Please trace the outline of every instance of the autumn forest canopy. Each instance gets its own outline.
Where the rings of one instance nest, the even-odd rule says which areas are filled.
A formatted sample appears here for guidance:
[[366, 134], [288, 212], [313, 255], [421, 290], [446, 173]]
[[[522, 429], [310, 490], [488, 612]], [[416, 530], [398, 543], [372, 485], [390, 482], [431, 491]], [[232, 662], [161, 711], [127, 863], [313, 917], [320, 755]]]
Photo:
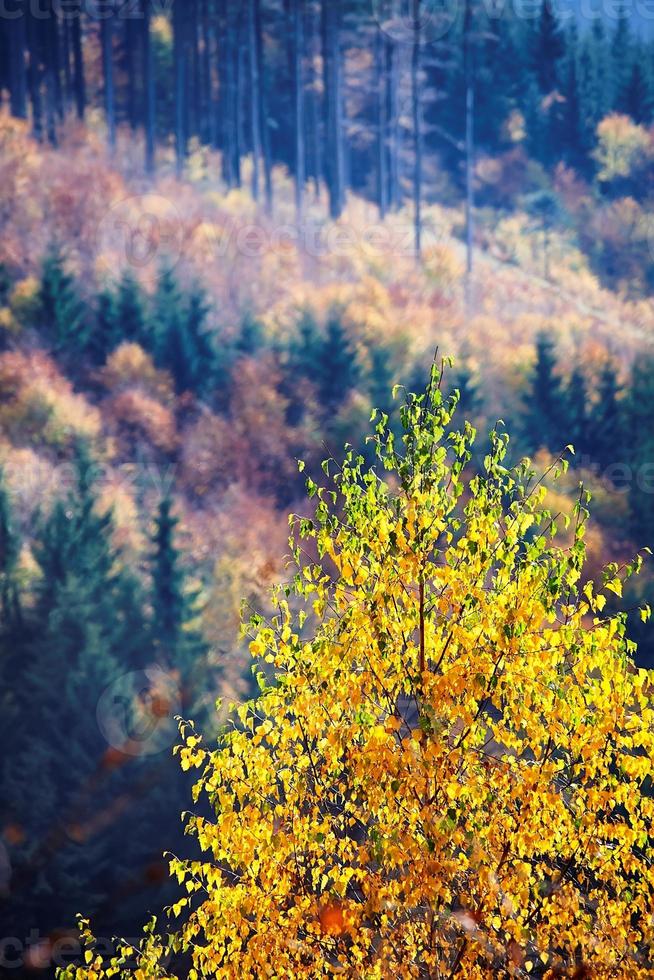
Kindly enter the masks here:
[[654, 975], [653, 858], [654, 638], [648, 610], [654, 595], [654, 31], [645, 4], [492, 4], [477, 0], [108, 0], [4, 0], [0, 16], [0, 971], [14, 977], [236, 978], [648, 977]]

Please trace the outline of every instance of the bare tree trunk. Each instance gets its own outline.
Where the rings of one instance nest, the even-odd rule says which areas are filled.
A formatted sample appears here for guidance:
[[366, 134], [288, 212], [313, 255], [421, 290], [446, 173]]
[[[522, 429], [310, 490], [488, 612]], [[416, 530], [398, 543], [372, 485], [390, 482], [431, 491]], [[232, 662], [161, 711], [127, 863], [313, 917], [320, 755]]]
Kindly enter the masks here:
[[27, 41], [26, 28], [27, 7], [26, 0], [21, 0], [16, 12], [17, 16], [7, 21], [8, 26], [9, 60], [10, 108], [13, 116], [24, 119], [27, 115], [27, 75], [25, 57], [25, 53]]
[[101, 37], [104, 90], [105, 113], [109, 146], [112, 152], [116, 145], [115, 91], [114, 86], [113, 59], [113, 26], [114, 14], [112, 9], [107, 9], [101, 20]]
[[388, 153], [387, 110], [387, 96], [385, 83], [384, 38], [381, 27], [377, 28], [375, 42], [375, 79], [377, 103], [377, 160], [378, 204], [380, 217], [383, 221], [388, 207], [388, 169], [387, 165]]
[[83, 121], [84, 117], [86, 104], [86, 94], [84, 65], [82, 45], [82, 26], [81, 21], [82, 13], [81, 10], [72, 18], [72, 37], [73, 71], [76, 113], [79, 119]]
[[293, 0], [293, 80], [295, 111], [295, 204], [297, 222], [301, 223], [303, 212], [303, 196], [306, 177], [305, 130], [304, 97], [303, 58], [304, 42], [304, 14], [302, 0]]
[[130, 127], [134, 132], [137, 128], [138, 124], [137, 79], [138, 68], [137, 63], [137, 24], [133, 16], [126, 14], [124, 24], [125, 71], [127, 76], [127, 116]]
[[249, 109], [250, 113], [250, 130], [252, 157], [252, 180], [251, 187], [253, 199], [258, 203], [259, 197], [260, 173], [260, 165], [262, 153], [261, 138], [259, 58], [258, 53], [256, 21], [256, 0], [248, 0], [248, 58], [250, 89]]
[[474, 190], [474, 69], [471, 33], [472, 29], [472, 0], [466, 0], [463, 41], [464, 45], [464, 70], [466, 109], [465, 124], [465, 153], [466, 199], [465, 217], [466, 231], [466, 265], [465, 292], [466, 306], [469, 306], [471, 279], [473, 268], [473, 250], [474, 230], [473, 226]]
[[28, 84], [32, 111], [32, 129], [35, 139], [40, 142], [43, 137], [43, 110], [41, 89], [42, 85], [43, 54], [42, 47], [41, 22], [37, 21], [30, 12], [27, 16], [26, 25], [29, 56]]
[[327, 179], [331, 217], [337, 219], [342, 212], [344, 200], [344, 173], [342, 92], [340, 38], [340, 0], [323, 0], [322, 8], [323, 22], [323, 59], [325, 102], [327, 165]]
[[173, 8], [174, 56], [175, 112], [175, 130], [176, 168], [177, 176], [181, 177], [183, 173], [187, 149], [186, 130], [186, 113], [187, 79], [186, 61], [187, 57], [184, 11], [179, 2], [175, 2]]
[[144, 109], [145, 149], [145, 168], [148, 175], [152, 176], [155, 172], [155, 120], [156, 104], [153, 56], [150, 28], [150, 0], [141, 0], [141, 13], [143, 80]]
[[399, 53], [397, 46], [391, 38], [386, 38], [387, 112], [389, 136], [388, 143], [388, 153], [389, 161], [388, 176], [389, 182], [388, 195], [389, 207], [396, 209], [400, 204], [400, 139], [398, 101], [399, 79], [398, 61]]
[[312, 169], [314, 184], [314, 196], [318, 201], [320, 193], [320, 186], [323, 176], [321, 136], [321, 122], [319, 109], [318, 88], [318, 74], [315, 66], [320, 54], [320, 10], [312, 1], [308, 6], [309, 23], [307, 32], [311, 37], [310, 50], [310, 58], [311, 74], [309, 82], [309, 127], [311, 136], [312, 156]]
[[420, 0], [413, 0], [413, 27], [414, 37], [412, 50], [411, 71], [412, 114], [413, 122], [414, 148], [414, 237], [416, 258], [420, 261], [422, 254], [422, 139], [420, 111], [419, 73], [420, 69]]
[[261, 4], [260, 0], [254, 0], [256, 53], [258, 66], [259, 88], [259, 96], [258, 105], [263, 161], [265, 206], [267, 214], [272, 214], [273, 204], [272, 164], [265, 78], [265, 68]]

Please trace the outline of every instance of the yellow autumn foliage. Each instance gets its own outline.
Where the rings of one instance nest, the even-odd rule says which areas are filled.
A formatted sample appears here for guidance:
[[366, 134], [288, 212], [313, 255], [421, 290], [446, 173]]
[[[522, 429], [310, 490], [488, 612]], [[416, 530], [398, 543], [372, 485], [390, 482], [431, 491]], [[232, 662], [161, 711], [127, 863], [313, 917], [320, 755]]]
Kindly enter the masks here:
[[443, 404], [436, 371], [427, 396], [410, 397], [401, 412], [403, 439], [396, 442], [381, 419], [372, 440], [378, 465], [369, 467], [350, 449], [323, 489], [308, 479], [312, 517], [291, 519], [295, 578], [275, 594], [273, 618], [252, 620], [251, 648], [261, 694], [236, 710], [215, 747], [205, 746], [191, 725], [182, 725], [181, 767], [199, 770], [187, 830], [197, 838], [202, 858], [170, 863], [180, 887], [163, 940], [151, 922], [139, 952], [128, 945], [106, 962], [85, 923], [88, 965], [61, 972], [62, 978], [144, 977], [288, 978], [341, 976], [367, 978], [537, 976], [650, 977], [654, 964], [651, 760], [654, 749], [654, 716], [644, 673], [634, 669], [622, 617], [605, 614], [606, 592], [615, 592], [640, 563], [608, 569], [603, 589], [583, 583], [585, 513], [583, 493], [572, 515], [570, 543], [558, 546], [540, 482], [525, 461], [515, 469], [505, 467], [506, 437], [494, 430], [482, 473], [464, 484], [475, 431], [449, 431], [456, 398]]

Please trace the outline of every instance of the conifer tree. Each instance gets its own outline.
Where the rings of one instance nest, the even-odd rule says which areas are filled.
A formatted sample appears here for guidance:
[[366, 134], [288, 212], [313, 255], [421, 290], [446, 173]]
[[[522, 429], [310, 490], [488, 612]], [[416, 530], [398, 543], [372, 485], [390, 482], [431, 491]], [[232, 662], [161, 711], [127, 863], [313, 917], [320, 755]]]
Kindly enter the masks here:
[[540, 15], [533, 39], [532, 61], [541, 94], [549, 94], [557, 87], [558, 77], [558, 64], [565, 51], [565, 41], [553, 7], [547, 0], [543, 0], [540, 11]]
[[639, 540], [646, 546], [654, 547], [654, 496], [652, 482], [652, 460], [654, 460], [654, 431], [652, 427], [652, 418], [654, 418], [654, 359], [651, 355], [638, 358], [634, 363], [626, 406], [626, 418], [627, 446], [632, 473], [629, 498], [632, 523]]
[[154, 529], [151, 575], [152, 579], [151, 620], [150, 627], [154, 652], [159, 662], [188, 672], [206, 652], [206, 647], [198, 627], [198, 592], [188, 590], [186, 573], [182, 567], [180, 553], [175, 540], [178, 518], [173, 514], [171, 498], [164, 496], [159, 505]]
[[549, 334], [541, 333], [536, 341], [536, 360], [531, 377], [526, 399], [526, 411], [524, 423], [525, 436], [531, 452], [545, 446], [553, 451], [560, 450], [568, 442], [561, 428], [563, 392], [560, 379], [556, 373], [556, 361], [554, 344]]
[[617, 462], [624, 447], [624, 429], [623, 408], [619, 398], [620, 390], [615, 365], [608, 359], [602, 367], [598, 381], [596, 402], [589, 416], [589, 454], [601, 469], [609, 467], [612, 463]]
[[576, 364], [571, 373], [565, 392], [564, 405], [565, 431], [560, 434], [573, 446], [577, 455], [586, 454], [589, 446], [588, 396], [586, 378], [579, 364]]
[[[96, 784], [108, 746], [96, 714], [102, 695], [136, 665], [143, 648], [144, 635], [138, 589], [111, 543], [112, 523], [110, 514], [97, 514], [90, 457], [82, 446], [77, 461], [76, 485], [65, 499], [57, 501], [38, 531], [34, 555], [40, 575], [31, 600], [30, 620], [14, 688], [17, 693], [18, 718], [5, 751], [4, 794], [3, 809], [24, 828], [25, 845], [15, 855], [17, 894], [36, 895], [36, 916], [40, 928], [50, 928], [74, 916], [81, 891], [89, 894], [94, 905], [97, 884], [106, 876], [100, 890], [105, 892], [113, 876], [126, 871], [134, 852], [125, 841], [119, 850], [113, 830], [98, 835], [89, 826], [88, 793], [91, 786], [97, 786], [102, 807], [108, 806], [122, 781], [104, 789]], [[122, 711], [121, 704], [110, 704], [110, 711]], [[132, 842], [137, 849], [143, 845], [142, 840]], [[20, 899], [14, 913], [20, 915]]]
[[74, 353], [78, 356], [85, 349], [88, 338], [88, 326], [83, 305], [79, 297], [73, 276], [68, 272], [64, 255], [57, 245], [53, 243], [47, 251], [42, 263], [41, 269], [39, 295], [39, 319], [42, 330], [56, 353]]
[[321, 354], [316, 373], [319, 399], [328, 414], [336, 410], [359, 380], [360, 374], [360, 367], [356, 351], [351, 341], [340, 314], [338, 310], [333, 309], [328, 316], [322, 345]]

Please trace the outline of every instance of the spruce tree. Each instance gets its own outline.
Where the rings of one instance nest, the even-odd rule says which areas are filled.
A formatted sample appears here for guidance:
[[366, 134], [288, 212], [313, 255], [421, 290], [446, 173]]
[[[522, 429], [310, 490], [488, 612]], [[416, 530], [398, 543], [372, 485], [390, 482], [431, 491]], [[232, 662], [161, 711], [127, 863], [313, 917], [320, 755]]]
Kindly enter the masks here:
[[637, 56], [634, 61], [627, 78], [619, 95], [618, 104], [619, 110], [629, 115], [635, 122], [640, 124], [649, 123], [652, 119], [653, 98], [648, 79], [643, 67], [641, 58]]
[[623, 408], [619, 397], [620, 388], [615, 367], [611, 361], [607, 360], [602, 367], [598, 381], [597, 398], [589, 417], [589, 453], [594, 462], [603, 470], [617, 462], [624, 447], [624, 429]]
[[648, 355], [637, 358], [632, 369], [630, 388], [626, 401], [625, 411], [626, 435], [625, 441], [632, 472], [629, 491], [630, 513], [634, 534], [644, 546], [654, 547], [654, 431], [651, 424], [654, 414], [654, 356]]
[[[40, 573], [30, 603], [30, 617], [19, 669], [12, 682], [17, 694], [17, 720], [5, 749], [3, 809], [23, 828], [25, 844], [13, 855], [18, 896], [27, 896], [33, 923], [43, 930], [74, 921], [81, 892], [89, 893], [93, 905], [129, 867], [144, 844], [143, 837], [126, 835], [126, 826], [113, 820], [102, 834], [93, 828], [88, 796], [91, 785], [97, 787], [101, 807], [111, 807], [116, 795], [127, 789], [126, 778], [119, 773], [109, 784], [99, 780], [108, 748], [118, 751], [120, 746], [109, 746], [97, 714], [103, 695], [139, 664], [145, 640], [138, 588], [113, 546], [111, 516], [97, 513], [89, 455], [80, 449], [75, 486], [65, 499], [57, 501], [38, 529], [34, 555]], [[121, 713], [123, 707], [110, 701], [108, 711]], [[20, 897], [12, 913], [21, 916]]]
[[539, 19], [535, 29], [532, 44], [532, 61], [541, 94], [549, 94], [556, 89], [558, 81], [558, 64], [565, 51], [565, 43], [564, 36], [552, 5], [548, 0], [543, 0], [541, 7]]
[[531, 376], [525, 404], [524, 433], [530, 451], [535, 451], [542, 447], [555, 451], [562, 449], [565, 444], [569, 442], [561, 426], [563, 415], [563, 392], [560, 378], [556, 374], [556, 360], [554, 343], [548, 334], [540, 333], [536, 342], [536, 360]]
[[589, 446], [588, 396], [586, 378], [579, 364], [576, 364], [571, 372], [565, 392], [564, 409], [564, 416], [566, 420], [566, 430], [562, 434], [567, 442], [573, 444], [577, 457], [587, 453]]
[[83, 304], [80, 300], [74, 278], [67, 270], [65, 258], [59, 247], [53, 243], [46, 253], [41, 266], [39, 293], [39, 319], [41, 328], [55, 353], [74, 353], [77, 357], [85, 350], [88, 339], [88, 325]]
[[143, 345], [147, 342], [147, 313], [145, 299], [142, 288], [137, 280], [130, 270], [125, 270], [120, 278], [116, 289], [115, 302], [118, 329], [111, 341], [114, 346], [124, 341], [133, 342]]
[[189, 590], [186, 574], [182, 566], [180, 553], [175, 540], [178, 518], [173, 515], [171, 498], [165, 496], [159, 504], [152, 541], [153, 547], [151, 558], [151, 616], [150, 629], [154, 653], [159, 663], [186, 673], [199, 665], [207, 649], [198, 627], [198, 591]]
[[321, 347], [321, 355], [316, 368], [316, 382], [319, 399], [327, 414], [333, 413], [346, 398], [359, 379], [361, 372], [356, 350], [350, 339], [339, 311], [334, 309], [328, 315], [324, 337]]

